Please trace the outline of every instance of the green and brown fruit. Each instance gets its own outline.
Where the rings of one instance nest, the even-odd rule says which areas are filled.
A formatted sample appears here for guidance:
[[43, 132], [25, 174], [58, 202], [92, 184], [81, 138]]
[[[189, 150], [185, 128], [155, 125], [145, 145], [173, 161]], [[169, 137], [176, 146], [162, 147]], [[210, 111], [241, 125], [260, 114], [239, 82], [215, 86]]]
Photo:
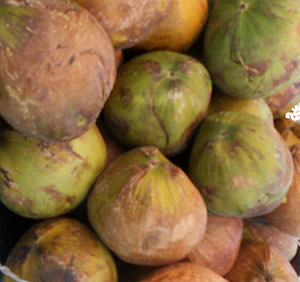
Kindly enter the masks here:
[[97, 19], [102, 25], [108, 34], [112, 43], [115, 48], [123, 49], [131, 47], [145, 39], [162, 21], [165, 17], [170, 7], [172, 0], [73, 0], [88, 9]]
[[[32, 282], [51, 282], [55, 281], [60, 282], [66, 281], [79, 282], [87, 281], [92, 282], [118, 282], [116, 267], [113, 258], [107, 249], [91, 231], [88, 227], [73, 219], [65, 218], [58, 218], [41, 222], [36, 224], [29, 229], [18, 242], [8, 257], [6, 264], [12, 272], [16, 274], [22, 279]], [[2, 282], [10, 282], [15, 281], [8, 277], [4, 277]]]
[[78, 205], [86, 196], [95, 180], [106, 164], [106, 147], [103, 139], [96, 125], [93, 125], [86, 133], [70, 141], [60, 142], [43, 142], [30, 137], [26, 137], [11, 129], [3, 130], [0, 139], [0, 198], [3, 204], [7, 206], [12, 211], [24, 217], [33, 218], [44, 218], [55, 217], [67, 213]]
[[124, 261], [135, 264], [150, 265], [161, 265], [181, 260], [190, 252], [204, 235], [207, 219], [207, 213], [205, 204], [199, 192], [184, 172], [172, 163], [155, 147], [140, 147], [129, 151], [120, 156], [105, 169], [95, 184], [87, 201], [89, 221], [104, 243], [117, 255]]
[[124, 144], [133, 147], [150, 145], [159, 148], [164, 154], [169, 155], [179, 154], [187, 145], [194, 130], [204, 117], [210, 101], [212, 86], [208, 72], [202, 64], [193, 58], [187, 55], [169, 51], [157, 51], [147, 53], [131, 60], [122, 67], [113, 90], [104, 108], [104, 115], [107, 126], [115, 136], [119, 140]]
[[223, 92], [229, 95], [240, 98], [258, 98], [269, 97], [289, 85], [298, 81], [300, 77], [300, 38], [299, 34], [300, 8], [298, 0], [215, 0], [210, 13], [204, 39], [204, 49], [205, 63], [212, 77], [214, 84]]
[[207, 117], [203, 123], [194, 140], [189, 161], [189, 175], [200, 191], [205, 200], [209, 211], [218, 215], [229, 216], [254, 217], [270, 212], [280, 205], [284, 198], [292, 181], [293, 173], [293, 161], [290, 151], [277, 131], [262, 120], [256, 116], [244, 113], [223, 111]]
[[44, 141], [53, 140], [69, 140], [83, 134], [96, 120], [113, 86], [116, 73], [116, 66], [113, 47], [106, 33], [97, 21], [89, 12], [75, 4], [68, 1], [52, 0], [26, 0], [19, 1], [3, 0], [0, 5], [0, 112], [2, 117], [17, 130], [27, 135]]

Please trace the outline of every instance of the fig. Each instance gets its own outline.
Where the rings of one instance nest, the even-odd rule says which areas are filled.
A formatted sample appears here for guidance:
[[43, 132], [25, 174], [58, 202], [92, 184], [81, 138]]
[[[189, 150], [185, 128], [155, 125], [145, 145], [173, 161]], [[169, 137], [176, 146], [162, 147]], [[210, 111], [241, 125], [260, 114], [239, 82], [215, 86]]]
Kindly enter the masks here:
[[172, 0], [171, 6], [166, 16], [160, 24], [146, 39], [146, 40], [140, 43], [135, 47], [146, 50], [163, 49], [175, 51], [185, 51], [190, 48], [200, 34], [206, 22], [208, 15], [208, 0], [191, 0], [187, 1], [183, 0]]
[[108, 166], [97, 180], [88, 198], [87, 204], [89, 221], [104, 243], [119, 257], [126, 262], [144, 265], [162, 265], [181, 260], [186, 256], [204, 235], [207, 219], [207, 213], [205, 204], [198, 190], [183, 171], [172, 163], [155, 147], [147, 146], [133, 149], [121, 155]]
[[246, 244], [257, 243], [261, 243], [265, 242], [274, 246], [283, 253], [287, 260], [291, 261], [296, 254], [298, 247], [298, 237], [295, 237], [281, 231], [279, 229], [272, 225], [267, 221], [263, 222], [253, 219], [247, 219], [244, 221], [243, 230], [242, 245], [245, 246]]
[[144, 39], [160, 24], [165, 17], [170, 6], [172, 0], [73, 0], [88, 9], [97, 19], [102, 25], [108, 34], [112, 43], [115, 48], [123, 49], [131, 47], [142, 41]]
[[[70, 218], [58, 218], [40, 222], [32, 226], [22, 237], [18, 242], [9, 255], [6, 264], [11, 270], [21, 278], [31, 282], [38, 282], [42, 281], [49, 282], [58, 281], [56, 282], [70, 281], [79, 282], [86, 281], [109, 282], [117, 282], [117, 273], [115, 263], [111, 254], [90, 229], [78, 221]], [[3, 282], [14, 281], [7, 277], [4, 277]]]
[[197, 282], [224, 282], [228, 281], [219, 275], [215, 273], [209, 269], [201, 265], [194, 264], [189, 262], [181, 262], [161, 268], [152, 272], [152, 273], [141, 279], [137, 282], [192, 282], [190, 281]]
[[222, 276], [228, 273], [234, 264], [240, 249], [243, 227], [243, 220], [240, 218], [216, 216], [212, 214], [208, 214], [207, 227], [203, 238], [198, 243], [194, 249], [187, 256], [192, 263], [203, 265]]
[[148, 146], [154, 146], [158, 148], [166, 155], [170, 155], [179, 154], [187, 145], [194, 130], [204, 117], [206, 113], [210, 99], [212, 87], [210, 78], [208, 72], [202, 64], [193, 58], [187, 55], [169, 51], [156, 51], [141, 55], [127, 62], [120, 70], [118, 78], [111, 94], [104, 107], [104, 116], [106, 124], [110, 130], [118, 140], [129, 147]]
[[96, 125], [93, 125], [86, 133], [70, 141], [60, 142], [43, 142], [31, 137], [25, 137], [16, 131], [8, 129], [4, 130], [0, 139], [0, 199], [9, 209], [21, 216], [36, 219], [54, 217], [67, 213], [78, 205], [85, 198], [93, 183], [104, 167], [106, 162], [106, 147], [103, 139]]
[[224, 277], [231, 282], [247, 282], [270, 281], [281, 281], [298, 282], [299, 280], [295, 271], [289, 262], [279, 250], [275, 246], [264, 243], [258, 244], [251, 244], [247, 245], [241, 249], [235, 264], [229, 273]]
[[52, 0], [3, 0], [0, 5], [0, 94], [0, 114], [12, 127], [26, 135], [45, 141], [67, 141], [82, 135], [96, 120], [106, 101], [114, 83], [116, 72], [116, 66], [113, 47], [106, 33], [97, 21], [89, 12], [75, 4], [68, 1]]
[[200, 191], [210, 212], [218, 215], [229, 216], [254, 217], [262, 215], [272, 211], [281, 204], [291, 184], [294, 170], [292, 158], [289, 149], [275, 128], [270, 126], [261, 119], [253, 115], [239, 112], [229, 112], [222, 111], [206, 118], [196, 136], [190, 153], [188, 173], [194, 183]]
[[212, 6], [204, 38], [204, 51], [205, 63], [212, 77], [214, 84], [223, 92], [236, 98], [267, 98], [289, 85], [300, 80], [300, 51], [299, 47], [300, 41], [299, 33], [300, 7], [297, 0], [226, 0], [216, 0]]

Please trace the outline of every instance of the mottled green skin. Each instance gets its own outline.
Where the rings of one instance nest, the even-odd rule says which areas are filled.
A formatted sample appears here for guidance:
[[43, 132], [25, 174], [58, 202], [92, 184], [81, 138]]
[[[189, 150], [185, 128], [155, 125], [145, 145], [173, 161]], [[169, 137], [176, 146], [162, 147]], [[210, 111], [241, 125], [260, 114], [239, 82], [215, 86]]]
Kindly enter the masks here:
[[227, 94], [235, 97], [252, 98], [268, 97], [287, 85], [300, 79], [300, 7], [299, 0], [216, 0], [211, 12], [206, 30], [204, 41], [205, 63], [217, 87]]
[[185, 148], [193, 131], [203, 118], [207, 110], [210, 99], [212, 87], [210, 78], [208, 72], [202, 64], [193, 58], [183, 54], [167, 51], [156, 51], [142, 55], [128, 62], [119, 73], [119, 77], [109, 98], [104, 107], [104, 115], [108, 126], [112, 132], [120, 141], [129, 146], [133, 147], [137, 146], [150, 145], [158, 147], [165, 154], [170, 155], [178, 153]]
[[5, 130], [0, 139], [0, 198], [4, 205], [17, 214], [25, 217], [38, 219], [53, 217], [67, 213], [74, 208], [84, 199], [93, 183], [104, 167], [106, 160], [106, 146], [96, 126], [95, 125], [83, 135], [68, 142], [51, 143], [43, 142], [37, 140], [29, 137], [24, 137], [15, 131], [9, 130]]
[[97, 180], [89, 196], [87, 204], [89, 221], [104, 243], [117, 255], [124, 261], [135, 264], [150, 265], [161, 265], [183, 259], [195, 246], [204, 235], [207, 219], [207, 213], [205, 204], [198, 190], [183, 171], [172, 163], [155, 147], [146, 146], [133, 149], [120, 156], [108, 166]]
[[206, 202], [209, 211], [219, 215], [249, 217], [258, 216], [269, 212], [279, 205], [287, 192], [292, 180], [293, 165], [291, 156], [286, 145], [281, 140], [275, 129], [254, 115], [236, 112], [222, 112], [209, 116], [204, 122], [196, 136], [190, 156], [189, 167], [189, 175], [200, 191]]
[[[109, 251], [90, 229], [78, 221], [70, 218], [58, 218], [50, 220], [46, 220], [32, 226], [22, 237], [17, 243], [9, 255], [6, 264], [11, 270], [21, 278], [31, 282], [110, 282], [118, 282], [117, 271], [113, 257]], [[3, 276], [3, 282], [13, 282], [15, 281], [5, 276]]]

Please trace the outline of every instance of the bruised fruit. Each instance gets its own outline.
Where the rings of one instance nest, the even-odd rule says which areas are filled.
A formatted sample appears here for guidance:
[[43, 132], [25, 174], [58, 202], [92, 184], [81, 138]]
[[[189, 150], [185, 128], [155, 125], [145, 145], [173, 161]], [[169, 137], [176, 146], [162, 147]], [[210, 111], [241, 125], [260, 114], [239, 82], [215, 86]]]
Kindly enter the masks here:
[[208, 13], [208, 0], [172, 0], [171, 6], [165, 18], [160, 24], [146, 39], [146, 40], [137, 45], [138, 48], [146, 50], [163, 49], [178, 51], [185, 51], [192, 45], [201, 32], [207, 19]]
[[[107, 249], [87, 227], [74, 219], [64, 218], [59, 218], [45, 221], [36, 224], [25, 233], [11, 252], [7, 260], [6, 265], [16, 274], [21, 278], [31, 282], [68, 282], [81, 282], [85, 281], [94, 282], [117, 282], [117, 273], [115, 263], [111, 255]], [[15, 281], [7, 277], [3, 277], [3, 282], [10, 282]]]
[[19, 1], [5, 0], [0, 2], [0, 115], [17, 130], [27, 135], [44, 141], [55, 140], [69, 140], [83, 134], [96, 120], [112, 88], [115, 79], [116, 67], [113, 47], [107, 35], [95, 18], [87, 11], [74, 3], [57, 0], [23, 0]]
[[231, 282], [243, 282], [274, 281], [299, 282], [299, 277], [298, 279], [297, 274], [289, 262], [279, 250], [275, 246], [264, 243], [259, 244], [250, 244], [242, 248], [237, 259], [235, 264], [229, 273], [225, 277]]
[[184, 54], [168, 51], [158, 51], [146, 53], [131, 60], [122, 67], [113, 90], [104, 108], [104, 115], [107, 126], [115, 136], [120, 141], [128, 146], [134, 147], [148, 145], [158, 147], [165, 155], [172, 155], [181, 152], [187, 145], [194, 130], [204, 117], [206, 113], [210, 99], [212, 87], [210, 78], [208, 72], [202, 64], [193, 58]]
[[229, 272], [233, 265], [237, 257], [240, 248], [243, 228], [243, 219], [231, 217], [224, 217], [208, 214], [207, 226], [204, 236], [187, 256], [190, 261], [197, 264], [203, 265], [222, 276]]
[[133, 46], [140, 42], [144, 39], [159, 25], [166, 15], [171, 3], [171, 0], [73, 0], [88, 9], [97, 19], [102, 25], [108, 34], [115, 48], [128, 48]]
[[299, 34], [300, 14], [299, 0], [225, 0], [216, 0], [210, 13], [204, 39], [204, 51], [205, 63], [211, 75], [215, 85], [226, 94], [239, 98], [256, 98], [269, 97], [288, 85], [300, 80], [300, 38]]
[[9, 209], [22, 216], [30, 218], [46, 218], [53, 217], [67, 213], [74, 208], [84, 199], [96, 178], [100, 173], [104, 167], [106, 162], [106, 147], [102, 137], [96, 125], [93, 125], [86, 133], [81, 136], [70, 141], [50, 143], [40, 141], [29, 137], [25, 137], [13, 130], [4, 130], [0, 139], [0, 199]]
[[182, 262], [178, 263], [164, 267], [154, 271], [150, 274], [144, 278], [137, 281], [139, 282], [205, 282], [224, 282], [228, 281], [216, 273], [205, 267], [201, 265], [194, 264], [189, 262]]
[[253, 219], [248, 219], [244, 221], [243, 232], [242, 244], [243, 246], [247, 244], [256, 243], [261, 243], [265, 242], [269, 244], [273, 245], [279, 249], [290, 262], [296, 254], [298, 247], [298, 237], [295, 237], [281, 231], [271, 224], [267, 222], [261, 222], [257, 220]]
[[189, 175], [200, 191], [206, 202], [209, 211], [218, 215], [231, 216], [253, 217], [268, 213], [280, 205], [284, 198], [292, 181], [293, 173], [293, 163], [291, 153], [279, 134], [275, 129], [256, 116], [244, 113], [234, 112], [220, 112], [206, 118], [197, 134], [190, 154], [189, 167]]
[[199, 192], [182, 170], [173, 164], [155, 147], [140, 147], [129, 151], [120, 156], [105, 169], [95, 184], [87, 201], [89, 221], [105, 244], [124, 261], [135, 264], [150, 265], [162, 265], [183, 259], [192, 249], [203, 236], [206, 228], [207, 214], [204, 202]]

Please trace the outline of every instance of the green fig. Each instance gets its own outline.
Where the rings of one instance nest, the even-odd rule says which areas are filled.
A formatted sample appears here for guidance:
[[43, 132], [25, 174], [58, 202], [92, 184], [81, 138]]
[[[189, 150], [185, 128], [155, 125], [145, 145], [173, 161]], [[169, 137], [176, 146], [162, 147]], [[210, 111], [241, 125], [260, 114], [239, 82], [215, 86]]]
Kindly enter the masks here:
[[187, 145], [194, 130], [204, 117], [206, 113], [210, 99], [212, 87], [210, 78], [208, 73], [204, 66], [195, 59], [187, 55], [169, 51], [157, 51], [147, 53], [131, 60], [121, 68], [118, 79], [110, 96], [104, 107], [104, 115], [107, 126], [115, 136], [119, 140], [124, 144], [131, 147], [144, 146], [154, 146], [160, 149], [164, 154], [169, 155], [179, 154]]
[[70, 141], [49, 143], [40, 141], [30, 137], [25, 137], [13, 130], [4, 130], [0, 139], [0, 198], [4, 205], [14, 212], [22, 216], [30, 218], [46, 218], [53, 217], [67, 213], [78, 205], [86, 196], [93, 183], [104, 167], [106, 162], [106, 147], [103, 139], [96, 125], [93, 125], [85, 134]]
[[204, 51], [205, 63], [212, 77], [214, 83], [223, 93], [239, 98], [261, 98], [268, 97], [290, 84], [300, 80], [300, 38], [299, 34], [300, 12], [299, 0], [215, 0], [211, 10], [204, 38]]
[[[104, 245], [99, 240], [90, 229], [78, 221], [70, 218], [56, 218], [58, 219], [47, 220], [36, 224], [29, 229], [18, 242], [9, 255], [6, 264], [10, 270], [21, 278], [31, 282], [68, 282], [81, 282], [85, 281], [92, 282], [117, 282], [117, 275], [116, 266], [112, 256]], [[3, 282], [12, 282], [13, 280], [6, 276], [3, 278]]]
[[199, 192], [184, 172], [178, 167], [173, 164], [155, 147], [140, 147], [131, 150], [120, 156], [108, 166], [97, 180], [89, 196], [87, 204], [89, 220], [96, 232], [107, 246], [124, 261], [135, 264], [150, 265], [162, 265], [183, 259], [204, 235], [207, 219], [207, 213], [205, 204]]
[[106, 101], [114, 83], [116, 71], [116, 66], [113, 47], [106, 33], [89, 12], [75, 4], [68, 1], [52, 0], [23, 0], [19, 1], [5, 0], [0, 2], [0, 114], [12, 127], [26, 135], [45, 141], [53, 140], [58, 141], [70, 140], [83, 134], [96, 120]]
[[197, 134], [190, 154], [189, 167], [189, 175], [199, 189], [205, 200], [209, 211], [218, 215], [229, 216], [254, 217], [267, 213], [279, 206], [287, 193], [292, 181], [294, 169], [291, 153], [278, 132], [261, 119], [253, 115], [244, 113], [223, 111], [206, 118]]

